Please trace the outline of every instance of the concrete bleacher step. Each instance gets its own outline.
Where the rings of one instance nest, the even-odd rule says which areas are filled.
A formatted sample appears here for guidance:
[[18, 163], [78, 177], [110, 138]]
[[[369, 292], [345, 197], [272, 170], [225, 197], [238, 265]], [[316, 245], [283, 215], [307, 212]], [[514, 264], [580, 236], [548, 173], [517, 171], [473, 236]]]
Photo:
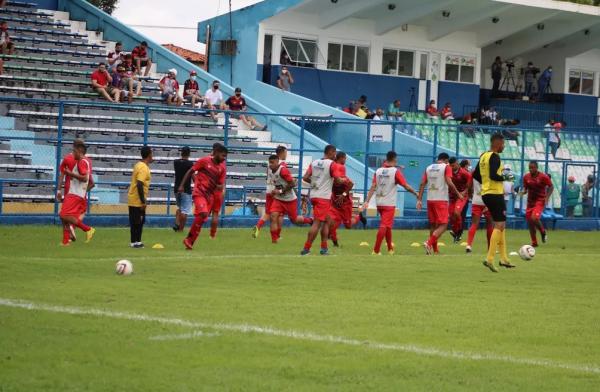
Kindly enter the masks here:
[[29, 56], [17, 54], [9, 55], [5, 54], [1, 54], [0, 57], [6, 60], [14, 61], [15, 64], [22, 65], [29, 65], [34, 63], [41, 64], [58, 64], [68, 66], [69, 68], [82, 69], [89, 71], [97, 67], [99, 62], [77, 59], [78, 60], [53, 57], [33, 56]]
[[[62, 89], [52, 89], [29, 87], [20, 85], [16, 86], [4, 86], [0, 85], [0, 91], [9, 92], [18, 97], [30, 98], [51, 99], [71, 98], [71, 99], [83, 97], [102, 102], [106, 102], [95, 92], [78, 91]], [[159, 97], [143, 96], [134, 97], [134, 101], [147, 102], [160, 102], [161, 98]]]
[[100, 54], [107, 54], [106, 48], [102, 45], [79, 40], [56, 39], [22, 35], [15, 35], [10, 38], [17, 43], [25, 43], [30, 46], [35, 45], [42, 48], [47, 47], [51, 48], [54, 47], [64, 48], [62, 47], [77, 48], [83, 48], [88, 51], [90, 48], [98, 50]]
[[85, 34], [73, 32], [65, 29], [54, 29], [40, 28], [25, 26], [11, 26], [10, 29], [19, 33], [26, 36], [37, 36], [64, 37], [70, 37], [82, 40], [89, 38]]
[[32, 53], [43, 55], [53, 54], [60, 55], [64, 59], [76, 59], [83, 58], [87, 61], [92, 61], [96, 63], [102, 62], [106, 60], [106, 53], [95, 50], [81, 50], [77, 49], [55, 48], [48, 48], [37, 46], [17, 45], [15, 50], [26, 55]]
[[29, 17], [24, 15], [18, 16], [12, 16], [6, 13], [0, 13], [0, 22], [5, 21], [12, 27], [17, 24], [23, 26], [23, 25], [30, 26], [28, 25], [37, 26], [45, 26], [45, 28], [55, 28], [60, 29], [69, 28], [70, 24], [60, 21], [55, 21], [51, 19], [43, 18]]
[[[57, 84], [63, 86], [69, 86], [73, 88], [79, 88], [81, 92], [83, 86], [87, 90], [91, 90], [91, 82], [89, 78], [83, 78], [80, 76], [74, 76], [73, 79], [47, 78], [43, 78], [32, 76], [2, 75], [0, 75], [0, 80], [3, 80], [7, 82], [16, 81], [26, 83], [35, 84], [40, 88], [46, 88], [51, 85]], [[159, 94], [161, 89], [156, 85], [142, 83], [142, 92]]]

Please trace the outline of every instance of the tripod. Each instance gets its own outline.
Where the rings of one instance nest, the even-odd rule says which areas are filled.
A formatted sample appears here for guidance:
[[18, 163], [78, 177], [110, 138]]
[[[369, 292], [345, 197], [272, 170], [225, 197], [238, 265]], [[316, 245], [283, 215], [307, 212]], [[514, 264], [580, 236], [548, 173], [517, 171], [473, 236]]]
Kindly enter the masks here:
[[411, 112], [417, 112], [417, 106], [415, 92], [415, 88], [413, 87], [411, 87], [409, 91], [410, 91], [411, 95], [409, 104], [409, 108], [408, 111]]
[[518, 90], [517, 89], [516, 83], [514, 77], [513, 71], [513, 67], [508, 67], [500, 87], [500, 90], [509, 91], [512, 83], [513, 92], [514, 91]]

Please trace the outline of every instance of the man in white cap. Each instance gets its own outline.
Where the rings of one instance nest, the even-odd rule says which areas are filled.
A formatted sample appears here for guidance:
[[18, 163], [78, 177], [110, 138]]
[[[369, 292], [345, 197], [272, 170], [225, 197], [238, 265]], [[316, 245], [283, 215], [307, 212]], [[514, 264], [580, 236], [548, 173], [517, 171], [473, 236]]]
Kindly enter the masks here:
[[175, 105], [179, 106], [183, 104], [183, 100], [179, 94], [179, 85], [176, 79], [177, 73], [177, 69], [171, 68], [173, 69], [169, 69], [167, 75], [162, 78], [159, 83], [159, 87], [161, 91], [161, 97], [167, 105]]

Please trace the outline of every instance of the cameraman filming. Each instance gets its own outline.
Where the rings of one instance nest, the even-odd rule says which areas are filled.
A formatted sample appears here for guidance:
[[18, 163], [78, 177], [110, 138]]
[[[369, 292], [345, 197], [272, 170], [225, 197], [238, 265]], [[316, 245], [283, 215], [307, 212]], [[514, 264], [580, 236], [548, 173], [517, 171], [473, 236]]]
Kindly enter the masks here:
[[539, 78], [538, 81], [538, 101], [543, 101], [544, 95], [546, 90], [550, 85], [552, 77], [552, 71], [553, 73], [552, 67], [550, 64], [543, 72]]
[[533, 91], [533, 86], [537, 75], [540, 71], [540, 68], [534, 67], [532, 62], [528, 62], [527, 66], [524, 71], [525, 87], [525, 96], [531, 98]]
[[491, 72], [493, 81], [492, 96], [492, 97], [496, 97], [498, 93], [499, 88], [502, 77], [502, 61], [500, 57], [501, 56], [497, 56], [494, 62], [491, 67]]

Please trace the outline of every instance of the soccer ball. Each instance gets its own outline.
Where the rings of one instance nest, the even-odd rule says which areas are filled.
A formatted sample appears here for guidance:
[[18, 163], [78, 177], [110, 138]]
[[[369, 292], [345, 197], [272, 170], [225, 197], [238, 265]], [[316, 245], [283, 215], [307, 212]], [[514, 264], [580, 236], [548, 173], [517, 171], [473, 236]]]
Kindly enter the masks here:
[[129, 275], [133, 273], [133, 266], [131, 262], [127, 260], [121, 260], [116, 263], [116, 273], [119, 275]]
[[535, 248], [534, 248], [530, 245], [523, 245], [519, 250], [519, 255], [523, 260], [528, 261], [533, 259], [535, 255]]

